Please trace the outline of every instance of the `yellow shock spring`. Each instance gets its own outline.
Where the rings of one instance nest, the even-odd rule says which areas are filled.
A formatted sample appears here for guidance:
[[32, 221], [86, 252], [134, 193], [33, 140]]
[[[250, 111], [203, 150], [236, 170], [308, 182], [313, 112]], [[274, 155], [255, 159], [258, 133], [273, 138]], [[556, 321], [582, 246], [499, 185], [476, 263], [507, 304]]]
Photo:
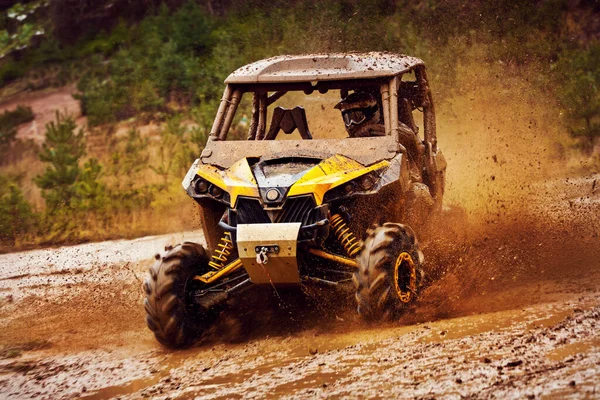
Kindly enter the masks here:
[[207, 264], [214, 269], [219, 270], [225, 267], [227, 261], [232, 249], [233, 249], [233, 244], [230, 232], [225, 232], [223, 236], [217, 246], [212, 255], [212, 260]]
[[358, 240], [354, 234], [350, 229], [344, 219], [340, 214], [336, 214], [330, 217], [330, 223], [333, 230], [337, 238], [347, 253], [351, 257], [355, 257], [360, 250], [360, 244]]

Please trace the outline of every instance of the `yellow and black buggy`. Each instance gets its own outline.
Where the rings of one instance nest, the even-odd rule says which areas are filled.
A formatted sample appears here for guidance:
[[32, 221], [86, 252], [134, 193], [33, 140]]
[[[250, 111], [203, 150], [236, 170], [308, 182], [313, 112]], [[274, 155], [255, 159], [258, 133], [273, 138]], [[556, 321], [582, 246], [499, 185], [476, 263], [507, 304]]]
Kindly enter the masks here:
[[[423, 276], [423, 258], [414, 231], [442, 206], [446, 163], [437, 145], [434, 107], [423, 61], [413, 57], [384, 53], [281, 56], [258, 61], [236, 70], [225, 80], [226, 86], [208, 141], [199, 159], [195, 161], [182, 183], [185, 190], [200, 206], [201, 222], [208, 249], [199, 244], [187, 242], [168, 249], [156, 262], [144, 284], [147, 323], [160, 343], [170, 347], [182, 347], [192, 344], [213, 324], [230, 299], [254, 288], [266, 285], [275, 288], [308, 285], [331, 287], [354, 284], [358, 314], [367, 321], [391, 319], [416, 298]], [[240, 113], [251, 113], [246, 140], [232, 133], [243, 126], [240, 122]]]

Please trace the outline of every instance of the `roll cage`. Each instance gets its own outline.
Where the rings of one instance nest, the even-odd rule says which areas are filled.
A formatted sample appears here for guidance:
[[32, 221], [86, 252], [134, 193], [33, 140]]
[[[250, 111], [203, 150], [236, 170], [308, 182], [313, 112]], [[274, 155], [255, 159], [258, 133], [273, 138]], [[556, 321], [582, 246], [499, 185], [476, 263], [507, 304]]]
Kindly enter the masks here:
[[[402, 73], [391, 78], [317, 81], [313, 82], [259, 83], [249, 84], [228, 84], [225, 89], [210, 134], [210, 140], [217, 141], [225, 141], [242, 97], [246, 93], [252, 93], [252, 117], [247, 140], [269, 140], [274, 138], [267, 135], [267, 108], [289, 91], [301, 91], [308, 95], [316, 91], [324, 93], [330, 90], [339, 90], [346, 93], [350, 90], [377, 87], [379, 91], [386, 134], [394, 137], [397, 143], [401, 145], [401, 138], [399, 132], [399, 121], [410, 127], [417, 133], [418, 129], [411, 115], [412, 109], [419, 109], [423, 111], [424, 142], [431, 144], [432, 150], [437, 150], [437, 144], [434, 107], [424, 65], [419, 65], [410, 70], [415, 72], [416, 81], [401, 81]], [[312, 139], [311, 135], [304, 135], [300, 132], [303, 139]]]

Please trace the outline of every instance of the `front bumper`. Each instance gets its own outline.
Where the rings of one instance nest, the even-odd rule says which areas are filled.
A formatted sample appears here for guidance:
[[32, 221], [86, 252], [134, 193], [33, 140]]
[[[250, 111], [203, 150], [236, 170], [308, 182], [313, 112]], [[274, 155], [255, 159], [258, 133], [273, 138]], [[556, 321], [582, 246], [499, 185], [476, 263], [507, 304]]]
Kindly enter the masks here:
[[[236, 233], [238, 254], [252, 282], [256, 284], [298, 284], [300, 280], [297, 255], [298, 238], [301, 226], [299, 222], [296, 223], [238, 224]], [[266, 256], [266, 262], [260, 262], [256, 257], [263, 248], [267, 249]]]

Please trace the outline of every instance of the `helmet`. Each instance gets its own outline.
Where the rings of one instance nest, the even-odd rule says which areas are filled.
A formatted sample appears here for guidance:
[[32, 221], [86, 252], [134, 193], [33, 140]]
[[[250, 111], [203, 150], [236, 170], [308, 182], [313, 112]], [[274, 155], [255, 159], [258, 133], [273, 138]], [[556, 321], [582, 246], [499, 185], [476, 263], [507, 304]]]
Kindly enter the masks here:
[[351, 136], [355, 136], [354, 134], [359, 128], [367, 125], [378, 124], [380, 121], [379, 107], [376, 98], [372, 95], [366, 92], [356, 91], [346, 97], [335, 106], [335, 108], [341, 111], [343, 120], [346, 127]]

